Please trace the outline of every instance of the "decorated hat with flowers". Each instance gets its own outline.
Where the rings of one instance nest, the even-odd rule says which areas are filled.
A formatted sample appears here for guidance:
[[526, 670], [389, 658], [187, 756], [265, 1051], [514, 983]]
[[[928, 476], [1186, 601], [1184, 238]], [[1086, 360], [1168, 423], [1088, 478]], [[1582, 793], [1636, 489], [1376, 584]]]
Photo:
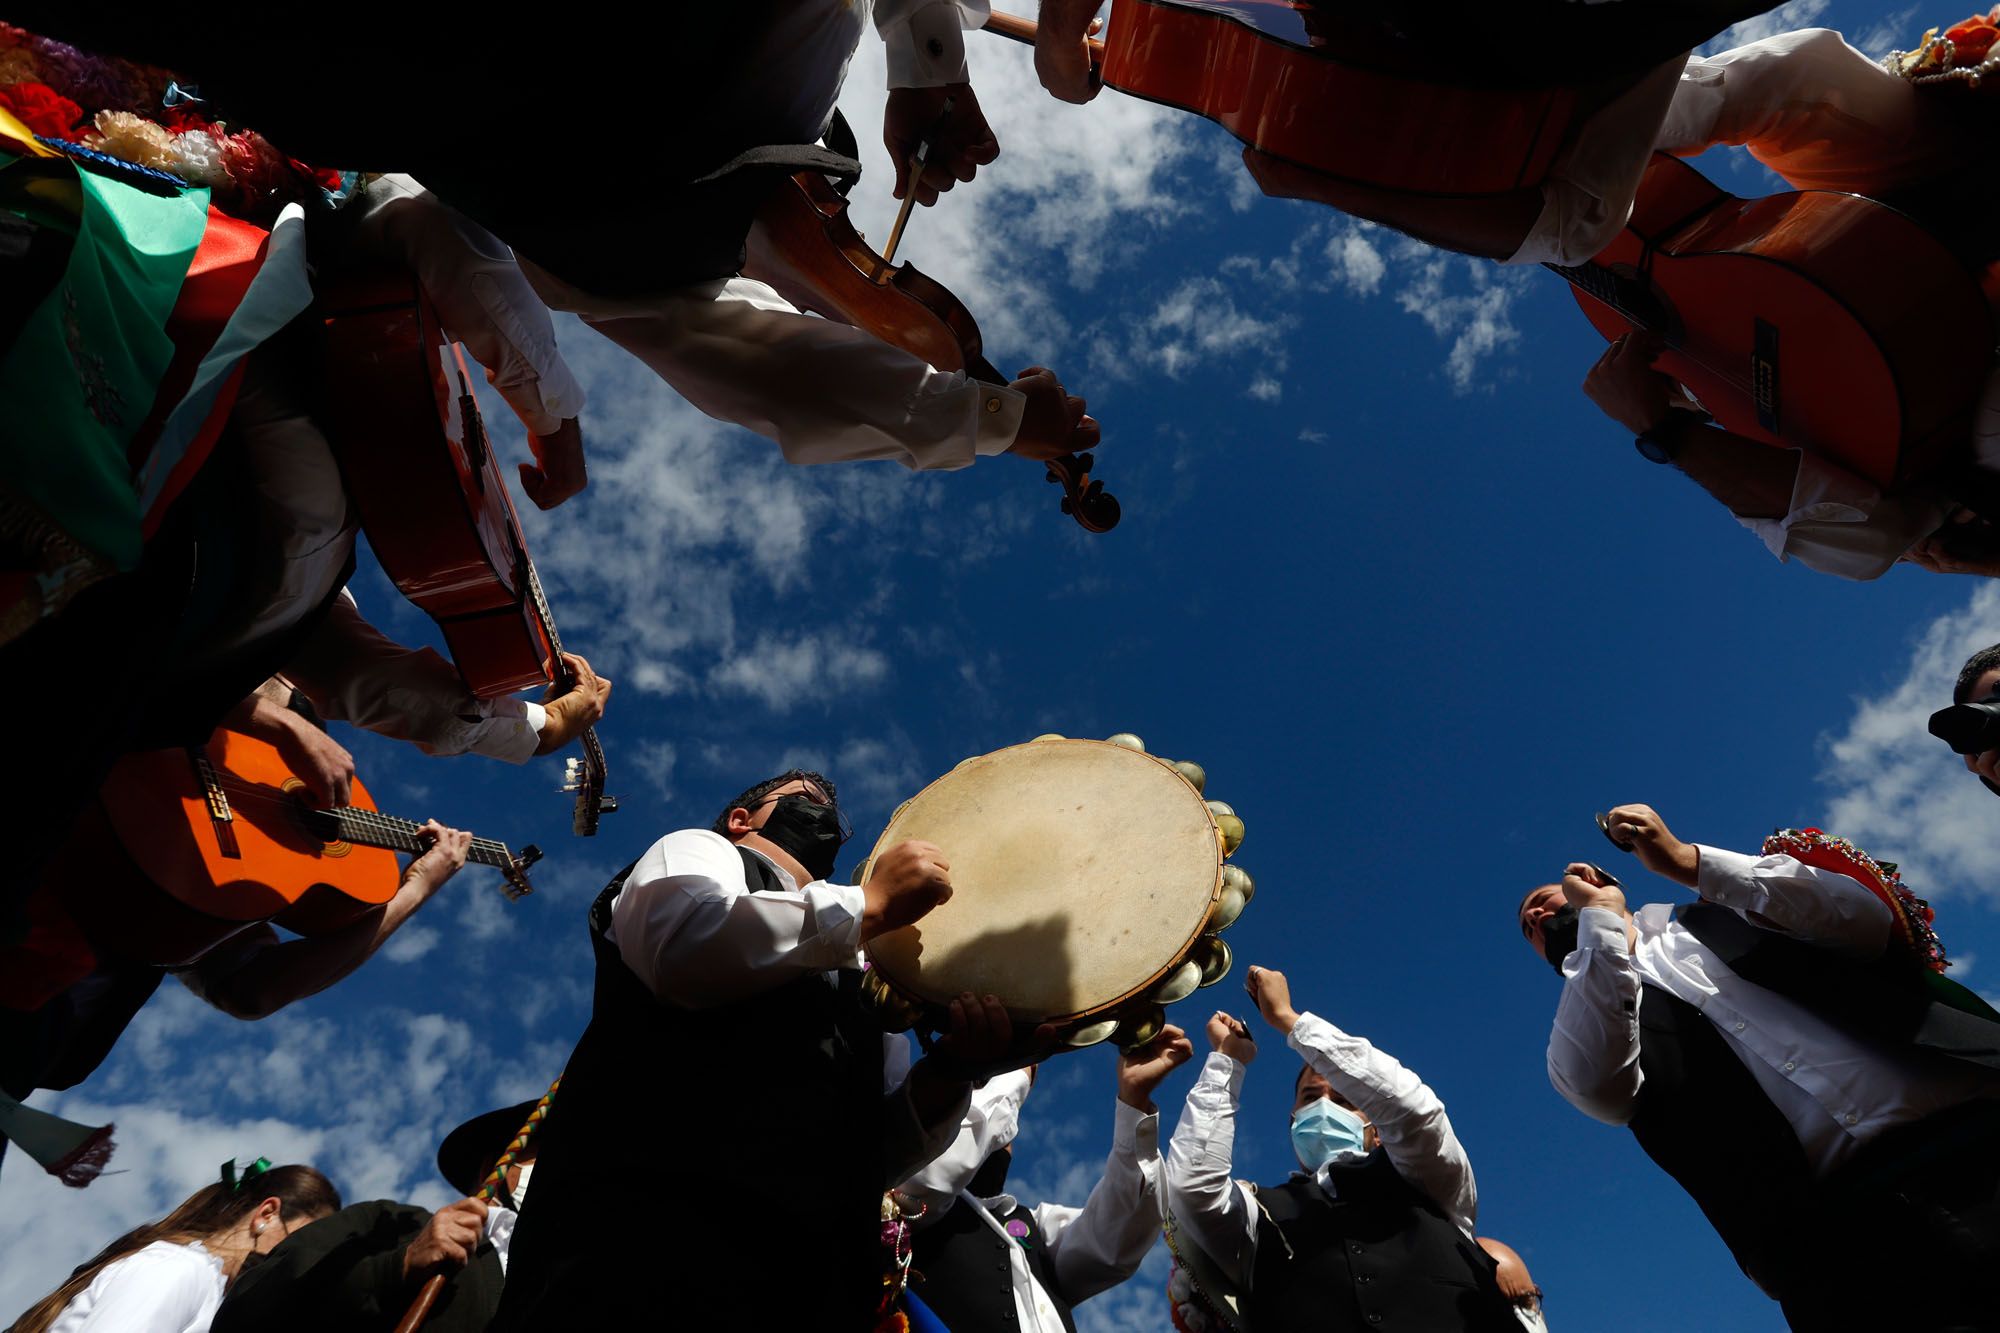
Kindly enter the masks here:
[[1977, 88], [1985, 77], [2000, 69], [2000, 4], [1988, 12], [1972, 14], [1940, 32], [1935, 26], [1925, 31], [1911, 51], [1892, 51], [1882, 62], [1886, 69], [1921, 86]]
[[1788, 855], [1808, 865], [1842, 874], [1864, 885], [1890, 908], [1896, 939], [1912, 957], [1930, 971], [1942, 973], [1949, 965], [1942, 943], [1933, 927], [1934, 913], [1926, 901], [1915, 896], [1901, 881], [1896, 863], [1877, 861], [1848, 840], [1815, 828], [1777, 830], [1763, 842], [1763, 855]]

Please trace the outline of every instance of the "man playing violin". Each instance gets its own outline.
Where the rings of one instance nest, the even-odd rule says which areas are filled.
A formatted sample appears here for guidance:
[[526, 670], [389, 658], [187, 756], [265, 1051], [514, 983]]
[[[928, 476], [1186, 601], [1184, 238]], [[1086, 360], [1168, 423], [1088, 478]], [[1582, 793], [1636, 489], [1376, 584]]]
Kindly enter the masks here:
[[[946, 854], [928, 842], [904, 841], [878, 855], [865, 886], [834, 883], [834, 858], [848, 831], [831, 781], [796, 769], [755, 785], [729, 802], [712, 826], [669, 833], [611, 881], [588, 914], [597, 975], [591, 1022], [567, 1064], [562, 1089], [539, 1132], [535, 1208], [522, 1213], [495, 1330], [647, 1327], [676, 1317], [660, 1303], [698, 1293], [746, 1328], [869, 1328], [880, 1297], [881, 1196], [942, 1150], [958, 1130], [976, 1077], [1007, 1067], [1013, 1032], [1004, 1007], [992, 996], [953, 1001], [949, 1032], [912, 1066], [905, 1038], [888, 1037], [862, 998], [862, 945], [921, 918], [952, 894]], [[636, 1124], [667, 1153], [650, 1178], [646, 1227], [604, 1225], [629, 1207], [629, 1169], [609, 1170], [601, 1155], [628, 1141]], [[607, 1275], [644, 1273], [649, 1281], [607, 1280]]]

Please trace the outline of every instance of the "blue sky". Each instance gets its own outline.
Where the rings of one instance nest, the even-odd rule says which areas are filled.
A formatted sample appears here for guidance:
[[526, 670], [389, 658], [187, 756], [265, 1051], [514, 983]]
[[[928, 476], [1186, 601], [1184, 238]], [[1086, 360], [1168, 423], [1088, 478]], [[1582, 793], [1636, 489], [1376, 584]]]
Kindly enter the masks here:
[[[486, 871], [468, 869], [370, 966], [335, 990], [257, 1025], [232, 1023], [169, 983], [93, 1081], [40, 1105], [120, 1123], [124, 1174], [72, 1193], [10, 1161], [0, 1186], [0, 1310], [16, 1310], [118, 1229], [168, 1207], [230, 1155], [315, 1160], [352, 1196], [445, 1201], [429, 1159], [442, 1132], [473, 1112], [536, 1093], [557, 1070], [588, 1014], [584, 905], [615, 868], [766, 772], [807, 760], [841, 781], [863, 853], [896, 803], [962, 758], [1052, 731], [1085, 737], [1135, 730], [1160, 754], [1198, 760], [1250, 830], [1239, 856], [1260, 892], [1229, 937], [1238, 971], [1171, 1012], [1192, 1033], [1218, 1005], [1243, 1014], [1242, 968], [1255, 961], [1290, 973], [1298, 1003], [1371, 1038], [1421, 1073], [1445, 1099], [1479, 1174], [1482, 1230], [1520, 1249], [1548, 1294], [1551, 1327], [1683, 1330], [1781, 1327], [1688, 1202], [1622, 1132], [1585, 1120], [1548, 1087], [1542, 1056], [1558, 983], [1514, 932], [1514, 903], [1576, 856], [1605, 862], [1641, 901], [1681, 898], [1603, 842], [1590, 816], [1622, 800], [1650, 801], [1685, 838], [1748, 849], [1775, 825], [1821, 823], [1902, 864], [1974, 988], [2000, 992], [1991, 800], [1921, 728], [1967, 650], [2000, 638], [2000, 594], [1908, 567], [1861, 586], [1781, 565], [1688, 481], [1644, 462], [1576, 390], [1601, 345], [1555, 278], [1442, 256], [1316, 208], [1248, 192], [1231, 140], [1207, 124], [1107, 94], [1085, 110], [1057, 106], [1035, 89], [1024, 50], [973, 36], [970, 60], [1004, 157], [912, 226], [909, 257], [968, 298], [999, 366], [1052, 363], [1105, 424], [1100, 474], [1125, 503], [1123, 526], [1093, 538], [1062, 518], [1036, 467], [1005, 457], [957, 474], [912, 475], [891, 464], [789, 469], [762, 440], [703, 419], [597, 335], [563, 324], [563, 347], [588, 385], [592, 489], [528, 527], [566, 638], [618, 682], [604, 737], [624, 807], [592, 842], [570, 838], [558, 761], [437, 760], [343, 731], [382, 807], [546, 849], [535, 898], [507, 905]], [[1110, 1135], [1113, 1056], [1101, 1048], [1052, 1064], [1025, 1111], [1015, 1177], [1029, 1195], [1080, 1202]], [[1282, 1179], [1293, 1058], [1271, 1039], [1248, 1079], [1238, 1174]], [[1793, 0], [1773, 26], [1841, 26], [1873, 53], [1953, 14]], [[1084, 1306], [1086, 1329], [1163, 1328], [1163, 1255], [1137, 1281]], [[365, 561], [356, 596], [386, 630], [427, 641], [430, 627]], [[849, 116], [863, 127], [879, 117], [880, 52], [865, 44], [850, 79]], [[1775, 189], [1761, 168], [1714, 154], [1703, 168], [1738, 194]], [[809, 1107], [773, 1120], [772, 1152], [812, 1155]], [[891, 215], [877, 147], [859, 213], [878, 236]], [[635, 1144], [634, 1189], [695, 1146]], [[1181, 1073], [1161, 1096], [1169, 1132], [1192, 1073]], [[488, 418], [518, 454], [525, 442], [497, 403]]]

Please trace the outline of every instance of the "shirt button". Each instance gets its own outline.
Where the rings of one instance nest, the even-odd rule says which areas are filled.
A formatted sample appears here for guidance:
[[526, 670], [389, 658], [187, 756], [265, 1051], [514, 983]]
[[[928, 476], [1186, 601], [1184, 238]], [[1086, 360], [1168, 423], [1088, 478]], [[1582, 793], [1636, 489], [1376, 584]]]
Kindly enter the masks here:
[[998, 413], [1001, 408], [1001, 400], [996, 396], [985, 399], [985, 405], [984, 409], [987, 413], [992, 414]]
[[1746, 1027], [1746, 1022], [1739, 1020], [1733, 1024], [1734, 1030], [1739, 1032], [1744, 1031]]
[[1858, 1114], [1850, 1112], [1844, 1118], [1845, 1124], [1851, 1127], [1857, 1125], [1860, 1118]]
[[1796, 1068], [1796, 1062], [1788, 1061], [1782, 1067], [1784, 1072], [1789, 1073], [1794, 1072]]
[[1360, 1254], [1364, 1248], [1359, 1242], [1354, 1242], [1350, 1244], [1350, 1251], [1355, 1254]]

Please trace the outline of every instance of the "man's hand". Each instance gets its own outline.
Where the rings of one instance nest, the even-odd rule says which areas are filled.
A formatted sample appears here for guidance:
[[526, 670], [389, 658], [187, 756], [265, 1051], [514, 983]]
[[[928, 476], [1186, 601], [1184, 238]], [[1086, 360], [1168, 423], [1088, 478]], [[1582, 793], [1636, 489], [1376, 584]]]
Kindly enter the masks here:
[[1052, 96], [1067, 102], [1079, 104], [1090, 102], [1103, 89], [1088, 40], [1102, 30], [1102, 21], [1093, 17], [1102, 0], [1042, 0], [1036, 28], [1034, 62], [1040, 83]]
[[1033, 366], [1024, 369], [1011, 386], [1026, 397], [1016, 439], [1007, 451], [1041, 462], [1094, 448], [1102, 438], [1098, 423], [1086, 414], [1086, 399], [1068, 394], [1055, 374], [1045, 367]]
[[272, 739], [291, 772], [305, 782], [308, 792], [316, 802], [325, 807], [344, 807], [350, 803], [355, 767], [351, 754], [316, 725], [287, 710], [283, 713], [286, 723]]
[[1222, 1011], [1217, 1011], [1206, 1024], [1206, 1032], [1212, 1048], [1247, 1066], [1256, 1059], [1257, 1049], [1254, 1037], [1242, 1021]]
[[1904, 559], [1932, 572], [2000, 578], [2000, 540], [1996, 540], [1995, 528], [1970, 510], [1961, 508], [1952, 515], [1951, 521], [1914, 545], [1905, 554]]
[[1169, 1023], [1149, 1042], [1120, 1053], [1118, 1072], [1118, 1099], [1143, 1113], [1152, 1114], [1158, 1110], [1150, 1095], [1170, 1073], [1191, 1058], [1193, 1047], [1183, 1030]]
[[1696, 885], [1699, 868], [1699, 853], [1697, 848], [1676, 838], [1652, 808], [1641, 803], [1614, 807], [1607, 815], [1607, 831], [1615, 842], [1631, 845], [1631, 849], [1646, 868], [1661, 876], [1690, 887]]
[[1246, 989], [1266, 1021], [1280, 1032], [1289, 1035], [1299, 1016], [1292, 1003], [1288, 980], [1281, 972], [1252, 965], [1248, 970]]
[[1566, 869], [1561, 885], [1566, 902], [1580, 911], [1588, 907], [1603, 908], [1624, 915], [1626, 902], [1621, 888], [1614, 883], [1607, 883], [1606, 878], [1598, 868], [1588, 863], [1572, 863]]
[[[1000, 149], [969, 83], [957, 83], [934, 88], [897, 88], [889, 90], [884, 119], [884, 141], [897, 174], [893, 194], [900, 200], [910, 188], [910, 163], [921, 144], [930, 145], [921, 177], [914, 183], [918, 202], [929, 207], [957, 181], [972, 181], [978, 167], [994, 161]], [[948, 113], [943, 109], [947, 98], [952, 103]]]
[[953, 895], [948, 864], [938, 846], [919, 840], [907, 840], [893, 846], [876, 859], [864, 889], [864, 909], [860, 934], [863, 942], [918, 921]]
[[436, 1212], [404, 1250], [403, 1271], [406, 1280], [415, 1280], [441, 1268], [466, 1266], [483, 1237], [483, 1225], [488, 1209], [486, 1201], [468, 1196]]
[[1656, 333], [1634, 331], [1616, 339], [1587, 374], [1581, 389], [1605, 414], [1638, 436], [1660, 427], [1666, 420], [1674, 394], [1673, 380], [1651, 367], [1665, 345]]
[[576, 681], [567, 691], [558, 693], [558, 687], [551, 685], [544, 695], [547, 717], [535, 751], [537, 755], [549, 754], [565, 746], [604, 716], [612, 688], [610, 679], [598, 676], [584, 658], [577, 654], [564, 652], [561, 657]]
[[415, 883], [426, 898], [437, 891], [465, 865], [471, 842], [471, 833], [447, 827], [434, 820], [426, 821], [417, 835], [432, 844], [409, 864], [402, 877], [405, 884]]
[[946, 1033], [933, 1044], [932, 1053], [976, 1071], [980, 1077], [1035, 1065], [1063, 1049], [1055, 1025], [1045, 1023], [1036, 1028], [1027, 1044], [1017, 1044], [1014, 1025], [1002, 1002], [992, 994], [980, 998], [968, 991], [950, 1003]]
[[531, 436], [534, 464], [522, 463], [518, 467], [520, 481], [529, 498], [542, 510], [552, 509], [587, 486], [584, 447], [578, 419], [573, 417], [562, 421], [555, 432], [545, 436]]

